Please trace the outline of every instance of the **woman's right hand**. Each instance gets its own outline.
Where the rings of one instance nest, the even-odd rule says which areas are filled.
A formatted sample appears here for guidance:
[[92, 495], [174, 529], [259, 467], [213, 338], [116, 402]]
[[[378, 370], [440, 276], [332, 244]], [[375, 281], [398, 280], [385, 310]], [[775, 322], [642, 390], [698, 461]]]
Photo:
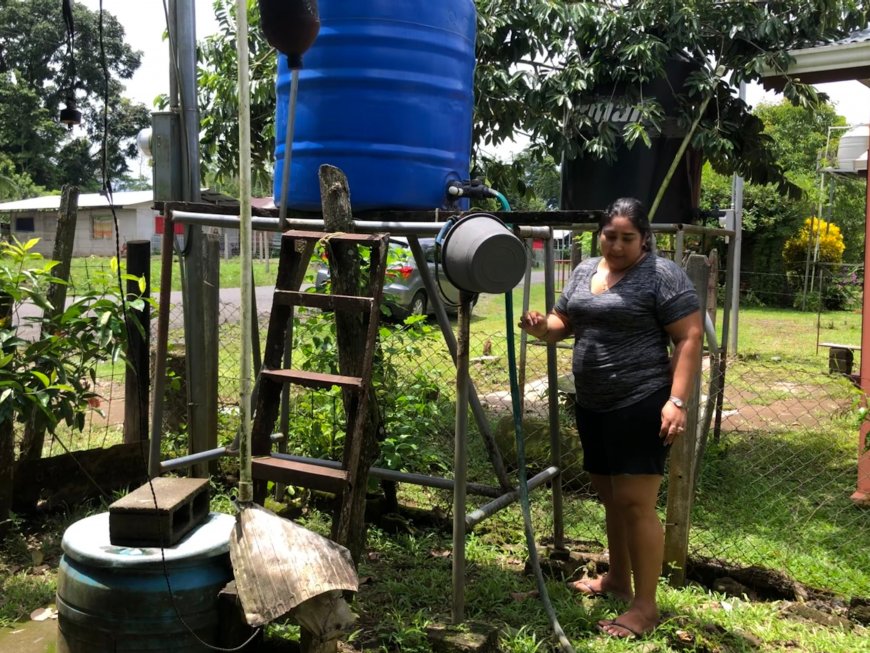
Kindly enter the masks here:
[[525, 331], [534, 337], [541, 339], [544, 338], [549, 331], [548, 316], [537, 311], [529, 311], [522, 316], [518, 324], [519, 328]]

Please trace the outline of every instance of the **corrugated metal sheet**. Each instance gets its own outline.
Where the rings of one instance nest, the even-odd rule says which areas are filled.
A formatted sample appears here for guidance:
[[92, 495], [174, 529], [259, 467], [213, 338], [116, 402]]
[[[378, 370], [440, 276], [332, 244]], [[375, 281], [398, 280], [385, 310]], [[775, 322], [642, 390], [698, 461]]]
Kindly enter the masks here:
[[854, 32], [845, 38], [835, 42], [832, 44], [844, 44], [870, 42], [870, 25], [867, 28]]
[[[30, 198], [11, 202], [0, 203], [0, 212], [37, 211], [59, 210], [61, 198], [59, 195]], [[116, 208], [132, 208], [140, 206], [144, 207], [149, 206], [153, 203], [153, 190], [133, 191], [113, 193], [113, 200]], [[80, 194], [78, 200], [78, 208], [82, 209], [89, 208], [109, 207], [108, 199], [104, 196], [96, 193], [89, 194]]]

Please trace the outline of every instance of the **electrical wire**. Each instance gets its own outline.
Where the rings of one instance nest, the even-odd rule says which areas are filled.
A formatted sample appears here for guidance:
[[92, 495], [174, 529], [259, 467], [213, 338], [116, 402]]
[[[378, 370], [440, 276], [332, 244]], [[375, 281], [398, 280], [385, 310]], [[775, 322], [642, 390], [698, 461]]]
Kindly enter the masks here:
[[77, 71], [76, 67], [74, 46], [75, 28], [71, 0], [63, 0], [62, 5], [62, 13], [66, 29], [66, 41], [69, 66], [67, 71], [68, 89], [71, 99], [73, 96], [77, 78]]
[[[103, 0], [99, 1], [99, 42], [100, 58], [104, 79], [103, 136], [101, 162], [102, 160], [102, 171], [103, 191], [107, 199], [113, 218], [115, 229], [115, 240], [116, 256], [118, 261], [117, 276], [123, 313], [128, 336], [133, 332], [129, 317], [129, 312], [123, 285], [120, 261], [121, 257], [119, 227], [117, 215], [114, 203], [108, 166], [108, 133], [109, 75], [105, 52], [104, 33], [104, 17]], [[243, 649], [260, 634], [261, 629], [256, 629], [245, 642], [236, 647], [230, 648], [220, 647], [206, 642], [191, 628], [182, 615], [173, 592], [170, 575], [165, 555], [165, 548], [160, 545], [162, 571], [166, 584], [169, 598], [177, 619], [197, 642], [210, 650], [226, 653], [234, 653]], [[159, 505], [152, 479], [147, 474], [147, 461], [143, 451], [142, 461], [146, 471], [147, 481], [155, 508]], [[141, 384], [137, 384], [137, 388], [141, 388]], [[177, 64], [173, 56], [173, 62]]]

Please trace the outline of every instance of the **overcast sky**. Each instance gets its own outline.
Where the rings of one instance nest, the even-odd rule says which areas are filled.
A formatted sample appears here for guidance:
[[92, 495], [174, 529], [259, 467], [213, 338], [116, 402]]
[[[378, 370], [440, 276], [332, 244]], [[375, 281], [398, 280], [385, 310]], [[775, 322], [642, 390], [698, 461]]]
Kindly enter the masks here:
[[[103, 0], [103, 8], [117, 17], [125, 29], [128, 43], [134, 48], [143, 52], [142, 66], [128, 83], [126, 95], [151, 107], [157, 94], [168, 92], [168, 43], [161, 38], [166, 27], [162, 0]], [[870, 88], [855, 81], [820, 85], [819, 89], [829, 94], [839, 113], [845, 117], [850, 124], [860, 124], [870, 122]], [[217, 26], [213, 16], [212, 0], [194, 0], [197, 23], [197, 37], [200, 38], [215, 31]], [[747, 89], [747, 100], [752, 106], [761, 101], [776, 102], [782, 97], [764, 92], [759, 85]], [[75, 0], [93, 10], [98, 10], [100, 0]], [[510, 148], [503, 153], [510, 153]]]

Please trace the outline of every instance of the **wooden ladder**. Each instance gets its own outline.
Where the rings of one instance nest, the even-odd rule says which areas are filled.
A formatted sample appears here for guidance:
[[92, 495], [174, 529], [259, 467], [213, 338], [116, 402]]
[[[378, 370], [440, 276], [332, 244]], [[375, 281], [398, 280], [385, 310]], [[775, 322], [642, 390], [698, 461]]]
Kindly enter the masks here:
[[[271, 481], [335, 493], [341, 496], [354, 486], [365, 487], [366, 478], [355, 478], [363, 451], [366, 425], [369, 415], [372, 370], [380, 319], [380, 307], [383, 291], [388, 245], [388, 234], [329, 233], [291, 230], [282, 235], [278, 270], [259, 384], [252, 434], [253, 451], [252, 474], [255, 481]], [[286, 383], [324, 390], [336, 386], [343, 388], [347, 417], [345, 452], [342, 465], [338, 469], [284, 458], [271, 454], [271, 437], [278, 414], [281, 393]], [[340, 313], [364, 313], [365, 345], [358, 377], [291, 369], [281, 369], [287, 333], [295, 305], [332, 311], [338, 321]], [[304, 292], [291, 288], [294, 271], [309, 262], [305, 258], [312, 250], [304, 244], [322, 240], [370, 247], [371, 253], [367, 295], [345, 295]]]

